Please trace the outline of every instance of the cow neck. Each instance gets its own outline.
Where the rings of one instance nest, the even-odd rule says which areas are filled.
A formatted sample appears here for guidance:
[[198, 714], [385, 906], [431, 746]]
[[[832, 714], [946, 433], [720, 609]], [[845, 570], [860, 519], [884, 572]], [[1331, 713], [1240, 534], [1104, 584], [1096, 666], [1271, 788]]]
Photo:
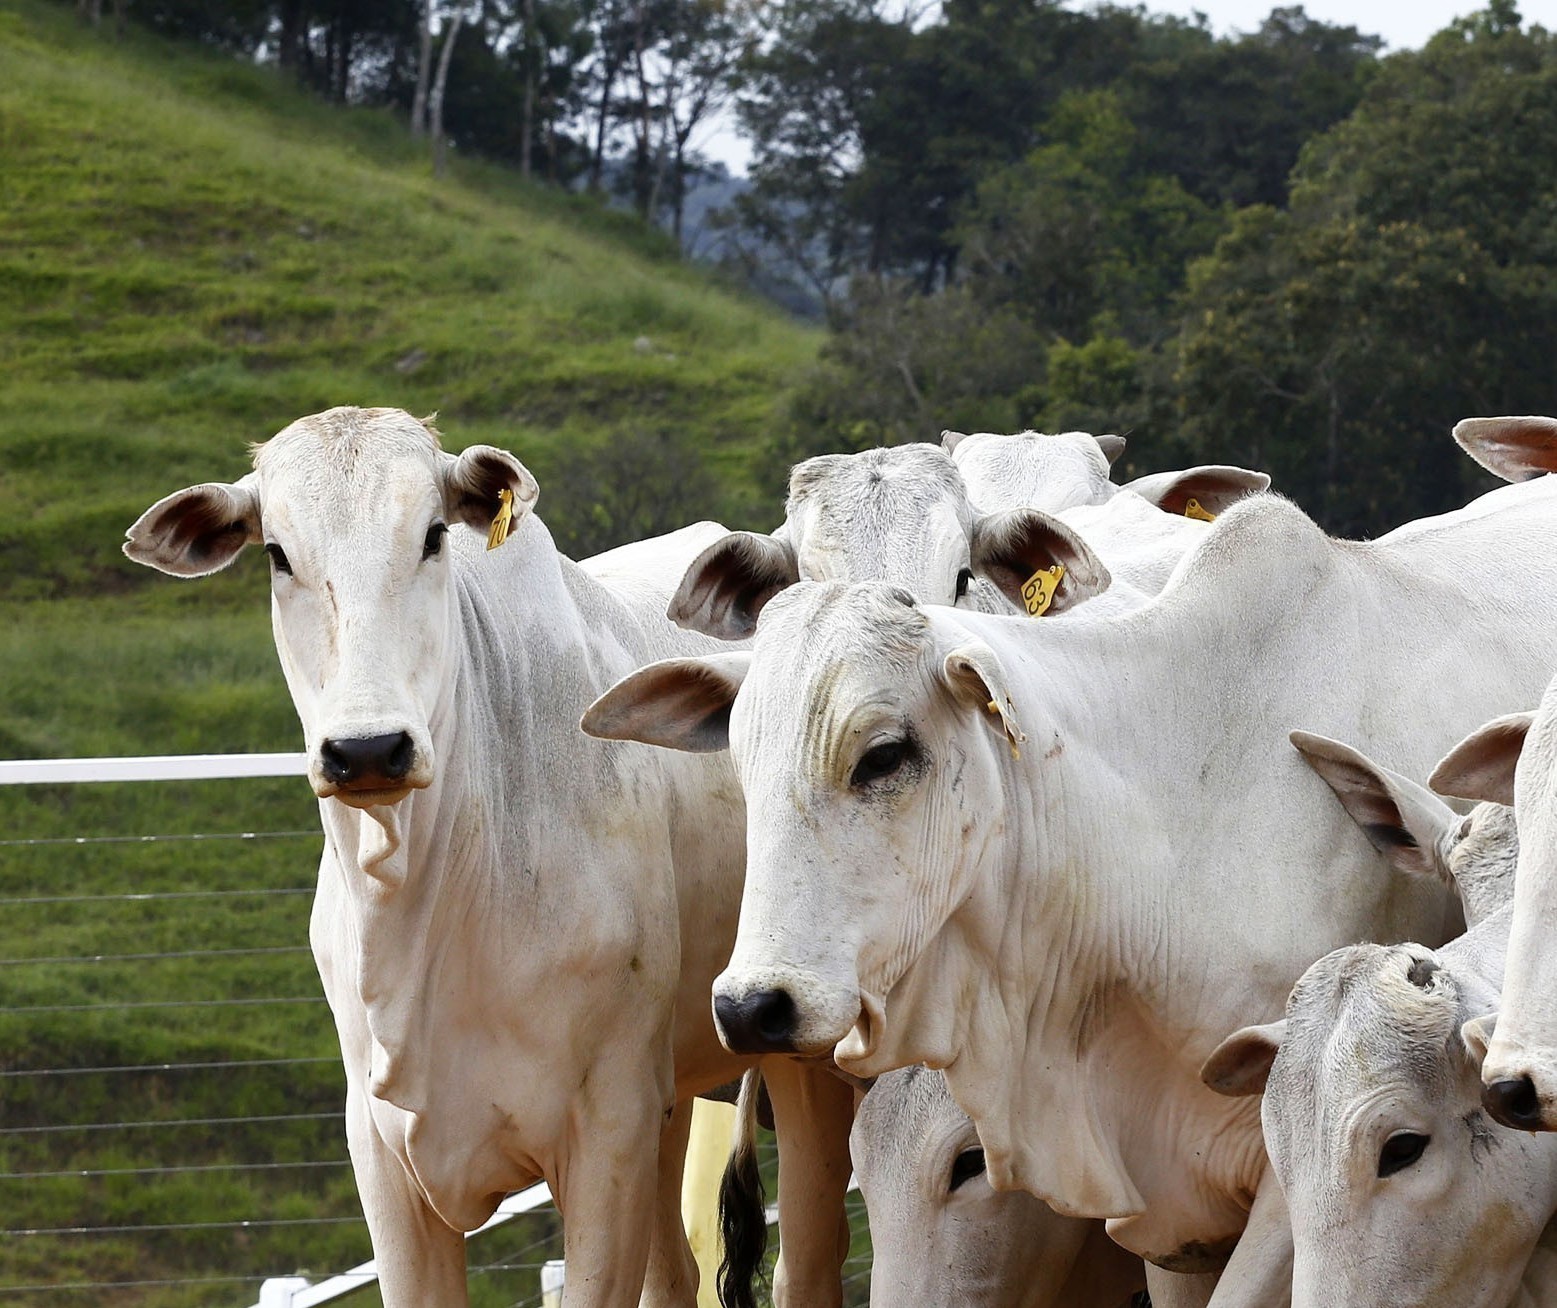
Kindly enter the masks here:
[[[1087, 1216], [1144, 1215], [1127, 1245], [1149, 1256], [1171, 1257], [1183, 1244], [1215, 1245], [1236, 1235], [1261, 1167], [1257, 1116], [1250, 1106], [1214, 1096], [1198, 1080], [1199, 1065], [1210, 1048], [1200, 1010], [1218, 1033], [1273, 1014], [1248, 1012], [1252, 991], [1216, 992], [1210, 967], [1184, 961], [1214, 958], [1214, 935], [1260, 911], [1260, 888], [1226, 878], [1233, 841], [1195, 820], [1208, 805], [1161, 783], [1164, 776], [1198, 776], [1206, 788], [1263, 782], [1237, 774], [1249, 757], [1245, 739], [1224, 729], [1229, 688], [1182, 676], [1183, 667], [1222, 668], [1250, 643], [1247, 610], [1235, 615], [1161, 602], [1132, 614], [1088, 621], [1080, 615], [1036, 628], [1008, 620], [989, 630], [1012, 686], [1018, 724], [1028, 733], [1018, 761], [992, 731], [982, 741], [1002, 759], [1005, 830], [975, 880], [974, 898], [951, 922], [916, 975], [963, 999], [948, 1038], [955, 1059], [947, 1071], [954, 1095], [979, 1125], [995, 1185], [1022, 1187]], [[1165, 1178], [1154, 1164], [1168, 1141], [1197, 1139], [1212, 1146]], [[1202, 923], [1181, 911], [1185, 901], [1213, 906]], [[1125, 680], [1105, 675], [1110, 667], [1131, 670]]]
[[[576, 878], [546, 876], [554, 833], [547, 826], [553, 792], [545, 777], [563, 774], [581, 753], [577, 717], [588, 700], [577, 593], [581, 573], [557, 553], [545, 528], [531, 517], [501, 549], [489, 555], [462, 550], [449, 592], [451, 634], [448, 677], [428, 719], [438, 765], [436, 781], [388, 810], [360, 812], [331, 800], [321, 801], [325, 827], [342, 869], [359, 990], [373, 1041], [372, 1092], [412, 1112], [427, 1108], [437, 1040], [453, 1034], [437, 1026], [447, 990], [484, 994], [493, 1011], [502, 1011], [501, 988], [540, 922], [555, 912]], [[578, 707], [554, 712], [559, 696]]]

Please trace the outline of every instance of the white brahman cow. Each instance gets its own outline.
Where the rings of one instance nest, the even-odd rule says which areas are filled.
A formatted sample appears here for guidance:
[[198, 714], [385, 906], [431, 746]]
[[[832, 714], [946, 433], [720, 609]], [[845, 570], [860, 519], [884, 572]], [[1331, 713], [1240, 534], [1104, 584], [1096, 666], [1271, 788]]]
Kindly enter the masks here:
[[[1557, 938], [1557, 683], [1547, 688], [1536, 712], [1495, 724], [1468, 740], [1446, 764], [1459, 775], [1459, 784], [1449, 777], [1432, 777], [1433, 788], [1468, 797], [1498, 798], [1515, 804], [1521, 847], [1514, 911], [1501, 1007], [1482, 1068], [1486, 1108], [1500, 1123], [1526, 1130], [1557, 1131]], [[1455, 429], [1455, 438], [1476, 460], [1505, 480], [1520, 482], [1557, 470], [1557, 418], [1530, 416], [1463, 420]], [[1557, 613], [1549, 609], [1537, 619], [1549, 627], [1557, 622]]]
[[1471, 930], [1436, 951], [1417, 944], [1348, 946], [1319, 959], [1296, 983], [1281, 1021], [1237, 1031], [1212, 1055], [1204, 1070], [1208, 1083], [1228, 1094], [1263, 1094], [1262, 1115], [1268, 1154], [1285, 1193], [1295, 1240], [1293, 1308], [1395, 1308], [1529, 1308], [1557, 1303], [1557, 1138], [1532, 1136], [1488, 1122], [1482, 1110], [1480, 1070], [1489, 1019], [1498, 1008], [1518, 846], [1512, 810], [1488, 802], [1464, 818], [1421, 787], [1340, 743], [1295, 732], [1294, 741], [1392, 866], [1456, 882]]
[[[1557, 630], [1537, 619], [1557, 604], [1557, 482], [1499, 489], [1455, 513], [1411, 524], [1370, 543], [1331, 540], [1286, 500], [1254, 495], [1223, 514], [1156, 600], [1132, 613], [1041, 622], [922, 607], [889, 586], [800, 583], [768, 602], [751, 652], [663, 662], [634, 674], [589, 709], [586, 730], [686, 749], [732, 748], [748, 807], [748, 876], [736, 948], [713, 993], [724, 1038], [734, 1049], [827, 1053], [860, 1077], [919, 1062], [944, 1067], [953, 1096], [975, 1122], [995, 1188], [1024, 1188], [1070, 1214], [1107, 1218], [1114, 1239], [1156, 1265], [1147, 1276], [1160, 1308], [1190, 1291], [1155, 1268], [1215, 1273], [1239, 1238], [1267, 1173], [1255, 1107], [1213, 1095], [1198, 1078], [1205, 1056], [1251, 1012], [1276, 1015], [1292, 983], [1318, 955], [1361, 936], [1440, 941], [1459, 916], [1444, 889], [1398, 875], [1365, 876], [1377, 855], [1285, 743], [1294, 725], [1353, 740], [1422, 774], [1470, 726], [1530, 701], [1557, 663]], [[1477, 648], [1477, 675], [1464, 676], [1467, 643]]]
[[[784, 522], [770, 535], [736, 531], [710, 545], [691, 565], [669, 608], [670, 617], [680, 625], [731, 640], [750, 637], [762, 605], [778, 591], [801, 580], [880, 581], [903, 588], [923, 603], [952, 605], [990, 613], [1039, 612], [1058, 616], [1086, 597], [1102, 595], [1105, 608], [1134, 608], [1161, 589], [1180, 557], [1203, 533], [1206, 523], [1182, 516], [1182, 497], [1165, 489], [1157, 499], [1119, 492], [1108, 480], [1106, 450], [1123, 448], [1123, 438], [1068, 433], [1054, 436], [966, 438], [958, 450], [990, 440], [1014, 442], [1009, 484], [1034, 497], [1030, 504], [1011, 494], [983, 510], [947, 448], [917, 443], [807, 459], [792, 469]], [[1155, 476], [1191, 487], [1218, 509], [1270, 481], [1264, 474], [1217, 467]], [[1063, 571], [1043, 590], [1023, 589], [1040, 571], [1060, 564]], [[1087, 507], [1055, 511], [1083, 495]]]
[[942, 1072], [911, 1066], [878, 1077], [860, 1102], [850, 1140], [855, 1173], [866, 1203], [872, 1247], [871, 1304], [881, 1308], [1125, 1308], [1145, 1285], [1143, 1262], [1111, 1241], [1101, 1221], [1061, 1216], [1043, 1202], [1022, 1190], [996, 1191], [988, 1184], [982, 1147], [971, 1122], [952, 1099]]
[[[718, 527], [707, 523], [599, 560], [602, 580], [560, 555], [532, 509], [538, 485], [514, 456], [486, 445], [446, 454], [430, 427], [399, 410], [341, 408], [298, 420], [256, 450], [253, 471], [234, 484], [200, 484], [162, 499], [129, 530], [128, 556], [174, 575], [203, 576], [226, 566], [251, 542], [270, 555], [274, 641], [301, 723], [326, 839], [310, 936], [346, 1064], [348, 1142], [388, 1306], [436, 1308], [466, 1303], [464, 1232], [482, 1224], [505, 1194], [544, 1177], [564, 1214], [568, 1308], [638, 1303], [654, 1236], [646, 1302], [692, 1304], [695, 1276], [679, 1220], [679, 1173], [689, 1109], [674, 1106], [751, 1066], [720, 1048], [708, 1010], [708, 986], [730, 951], [744, 867], [740, 791], [727, 765], [592, 741], [577, 730], [578, 713], [606, 686], [645, 659], [712, 645], [703, 637], [675, 631], [662, 616], [675, 577]], [[816, 1234], [787, 1248], [811, 1259], [787, 1268], [789, 1303], [840, 1303], [842, 1201], [853, 1090], [802, 1067], [770, 1076], [780, 1130], [800, 1138], [786, 1159]]]

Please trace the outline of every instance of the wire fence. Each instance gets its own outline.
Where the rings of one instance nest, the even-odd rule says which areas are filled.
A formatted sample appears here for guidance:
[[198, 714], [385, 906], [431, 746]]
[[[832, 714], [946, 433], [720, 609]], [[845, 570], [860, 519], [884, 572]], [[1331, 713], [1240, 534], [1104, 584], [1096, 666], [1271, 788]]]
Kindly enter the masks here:
[[[95, 785], [58, 763], [41, 784], [15, 785], [20, 765], [0, 763], [0, 1307], [252, 1305], [268, 1277], [361, 1286], [352, 1303], [377, 1303], [376, 1286], [360, 1270], [372, 1255], [344, 1145], [343, 1076], [334, 1031], [306, 941], [321, 839], [311, 794], [295, 777], [187, 770], [170, 782], [123, 778]], [[560, 1218], [549, 1204], [516, 1215], [472, 1241], [468, 1258], [471, 1301], [478, 1308], [540, 1305], [540, 1268], [561, 1255]], [[846, 1268], [850, 1305], [868, 1300], [869, 1259], [857, 1194], [850, 1199], [857, 1249]]]

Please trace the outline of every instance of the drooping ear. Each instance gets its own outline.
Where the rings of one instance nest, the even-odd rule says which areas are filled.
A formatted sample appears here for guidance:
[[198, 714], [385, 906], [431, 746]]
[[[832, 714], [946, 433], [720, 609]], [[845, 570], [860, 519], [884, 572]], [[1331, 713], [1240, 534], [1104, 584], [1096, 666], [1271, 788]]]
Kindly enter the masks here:
[[1230, 1097], [1241, 1097], [1260, 1094], [1265, 1090], [1271, 1068], [1284, 1040], [1286, 1023], [1284, 1019], [1269, 1024], [1245, 1027], [1231, 1034], [1212, 1052], [1203, 1065], [1200, 1074], [1202, 1082], [1215, 1092]]
[[208, 575], [228, 566], [245, 545], [263, 540], [256, 474], [250, 473], [235, 483], [207, 483], [183, 489], [158, 501], [129, 528], [123, 550], [130, 559], [174, 576], [195, 577]]
[[1040, 571], [1059, 563], [1065, 568], [1046, 613], [1059, 614], [1106, 590], [1111, 582], [1110, 573], [1092, 549], [1071, 528], [1053, 516], [1036, 509], [1018, 509], [983, 515], [974, 524], [970, 542], [970, 561], [973, 572], [987, 578], [1018, 607], [1028, 607], [1022, 588]]
[[1227, 465], [1204, 465], [1181, 470], [1151, 474], [1125, 483], [1123, 489], [1132, 491], [1154, 503], [1165, 512], [1178, 516], [1197, 516], [1189, 504], [1193, 499], [1203, 515], [1217, 516], [1245, 496], [1268, 489], [1270, 482], [1269, 474]]
[[1489, 418], [1468, 418], [1457, 423], [1453, 430], [1453, 438], [1476, 462], [1506, 481], [1519, 482], [1557, 470], [1557, 419], [1540, 416], [1510, 416]]
[[799, 580], [796, 557], [786, 541], [749, 532], [732, 532], [706, 548], [691, 564], [668, 605], [667, 616], [679, 626], [726, 640], [746, 639], [753, 634], [761, 610], [773, 596]]
[[457, 456], [445, 454], [441, 456], [445, 511], [450, 520], [460, 521], [483, 533], [488, 531], [501, 506], [500, 495], [504, 489], [511, 491], [513, 526], [535, 506], [539, 492], [538, 483], [526, 467], [512, 454], [488, 445], [472, 445]]
[[701, 658], [667, 660], [648, 665], [620, 681], [586, 709], [580, 725], [587, 734], [604, 739], [630, 740], [688, 752], [716, 752], [729, 747], [729, 721], [731, 709], [750, 665], [751, 653], [744, 651]]
[[1111, 467], [1125, 451], [1127, 442], [1125, 437], [1111, 434], [1095, 436], [1095, 438]]
[[1495, 1031], [1498, 1014], [1493, 1011], [1468, 1020], [1460, 1027], [1460, 1036], [1468, 1057], [1479, 1070], [1483, 1063]]
[[947, 429], [941, 432], [941, 444], [943, 449], [948, 455], [952, 454], [958, 445], [967, 438], [968, 434]]
[[1527, 732], [1535, 716], [1532, 711], [1499, 717], [1478, 728], [1453, 748], [1438, 764], [1428, 780], [1429, 787], [1440, 794], [1473, 801], [1488, 801], [1509, 805], [1514, 804], [1514, 776]]
[[1377, 764], [1352, 747], [1326, 737], [1295, 730], [1288, 737], [1306, 761], [1326, 783], [1369, 840], [1393, 867], [1412, 875], [1433, 875], [1452, 887], [1452, 878], [1444, 857], [1444, 842], [1461, 818], [1447, 804], [1420, 785]]
[[1009, 693], [1005, 671], [993, 649], [981, 642], [971, 642], [951, 650], [942, 661], [943, 680], [954, 698], [975, 710], [981, 717], [988, 716], [992, 724], [998, 717], [998, 724], [1010, 743], [1013, 755], [1017, 755], [1017, 747], [1027, 739], [1016, 720], [1014, 703]]

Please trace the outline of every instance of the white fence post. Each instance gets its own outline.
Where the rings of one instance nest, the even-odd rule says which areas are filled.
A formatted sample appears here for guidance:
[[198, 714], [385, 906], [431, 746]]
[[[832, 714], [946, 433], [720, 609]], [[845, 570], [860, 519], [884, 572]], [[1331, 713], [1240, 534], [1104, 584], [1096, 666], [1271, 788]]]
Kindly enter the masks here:
[[258, 1308], [292, 1308], [295, 1293], [309, 1288], [308, 1279], [298, 1276], [267, 1278], [261, 1286]]
[[560, 1308], [564, 1281], [564, 1260], [548, 1260], [543, 1263], [540, 1274], [542, 1295], [542, 1308]]

